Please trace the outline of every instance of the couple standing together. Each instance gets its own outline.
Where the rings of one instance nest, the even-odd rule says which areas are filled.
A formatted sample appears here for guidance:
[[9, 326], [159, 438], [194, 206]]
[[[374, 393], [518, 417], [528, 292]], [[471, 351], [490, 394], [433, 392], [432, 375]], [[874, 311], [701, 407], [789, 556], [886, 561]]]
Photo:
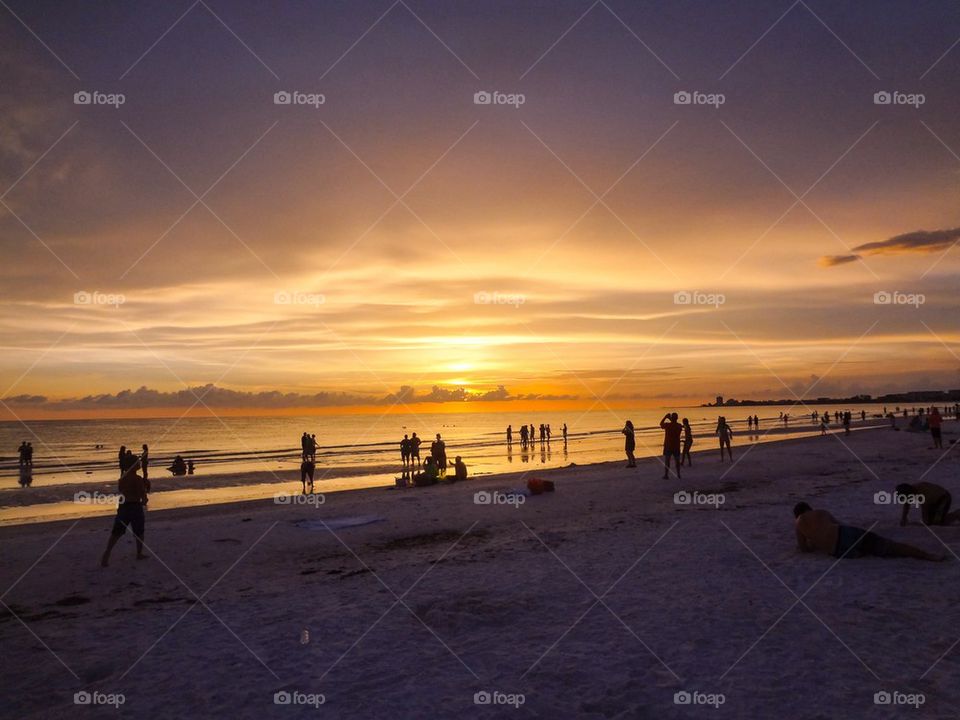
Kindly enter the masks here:
[[[688, 419], [684, 418], [682, 424], [678, 420], [678, 413], [666, 413], [660, 423], [660, 427], [664, 430], [663, 458], [664, 462], [664, 479], [668, 478], [671, 457], [674, 461], [676, 474], [680, 479], [680, 468], [685, 462], [692, 467], [690, 452], [693, 441], [692, 431]], [[625, 436], [625, 450], [628, 460], [627, 467], [636, 467], [635, 452], [635, 432], [632, 421], [627, 420], [622, 432]]]

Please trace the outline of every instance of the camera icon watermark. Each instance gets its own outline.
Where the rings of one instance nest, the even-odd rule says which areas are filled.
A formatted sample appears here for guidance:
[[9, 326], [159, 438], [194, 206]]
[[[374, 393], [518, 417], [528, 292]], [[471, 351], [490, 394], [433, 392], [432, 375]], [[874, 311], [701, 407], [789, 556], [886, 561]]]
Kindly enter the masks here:
[[73, 699], [74, 705], [101, 706], [110, 706], [117, 708], [125, 703], [125, 695], [122, 693], [106, 693], [98, 691], [79, 691], [74, 694]]
[[505, 93], [498, 91], [476, 91], [473, 96], [473, 101], [475, 105], [504, 105], [511, 106], [517, 109], [526, 102], [526, 98], [524, 94], [520, 93]]
[[124, 94], [120, 93], [105, 93], [98, 91], [90, 91], [82, 90], [74, 93], [73, 98], [74, 105], [100, 105], [111, 106], [117, 109], [126, 102], [126, 98]]
[[873, 103], [876, 105], [893, 105], [900, 106], [904, 105], [911, 106], [917, 109], [925, 103], [926, 99], [924, 94], [920, 93], [906, 93], [899, 91], [876, 91], [873, 96]]
[[526, 699], [524, 694], [520, 693], [507, 693], [497, 690], [490, 691], [482, 690], [473, 694], [473, 701], [475, 705], [505, 705], [517, 708], [525, 704]]
[[319, 93], [307, 93], [295, 90], [291, 91], [280, 90], [274, 93], [273, 98], [274, 105], [310, 106], [317, 109], [326, 102], [325, 94]]
[[915, 508], [918, 508], [925, 503], [925, 496], [922, 494], [906, 494], [896, 492], [892, 493], [885, 491], [879, 491], [873, 494], [873, 501], [875, 505], [909, 505]]
[[674, 305], [683, 305], [711, 306], [718, 308], [726, 302], [725, 294], [719, 293], [708, 293], [697, 291], [679, 291], [674, 293], [673, 298]]
[[512, 306], [517, 309], [526, 302], [526, 295], [518, 293], [514, 293], [495, 291], [480, 291], [473, 294], [473, 302], [478, 305], [503, 305]]
[[675, 493], [673, 499], [675, 505], [690, 506], [712, 506], [716, 509], [725, 503], [725, 495], [721, 493], [704, 493], [696, 491], [687, 491], [683, 490]]
[[873, 697], [875, 705], [906, 705], [918, 708], [925, 703], [926, 699], [924, 693], [904, 693], [896, 690], [892, 691], [881, 690], [875, 693]]
[[706, 693], [698, 691], [691, 691], [682, 690], [674, 693], [673, 700], [675, 705], [706, 705], [711, 706], [717, 709], [726, 702], [726, 696], [722, 693]]
[[925, 304], [926, 299], [924, 294], [918, 293], [906, 293], [898, 291], [879, 291], [874, 293], [873, 298], [874, 305], [908, 305], [917, 308], [921, 305]]
[[674, 105], [705, 105], [712, 106], [716, 109], [725, 104], [726, 100], [725, 95], [721, 93], [706, 93], [694, 90], [695, 91], [679, 91], [674, 94], [673, 99]]
[[274, 292], [273, 301], [275, 305], [294, 305], [318, 307], [326, 303], [326, 298], [324, 294], [295, 291], [290, 291], [283, 290]]
[[323, 493], [309, 494], [284, 493], [274, 493], [274, 504], [280, 505], [309, 506], [319, 507], [321, 505], [325, 504], [325, 497]]
[[326, 700], [325, 695], [320, 693], [306, 693], [298, 691], [288, 691], [285, 690], [274, 693], [273, 698], [274, 705], [307, 706], [317, 708], [321, 705], [325, 704]]
[[489, 491], [483, 490], [474, 493], [473, 502], [477, 505], [513, 505], [516, 510], [525, 503], [527, 497], [523, 494], [518, 492]]
[[97, 291], [90, 292], [86, 291], [78, 291], [73, 294], [73, 304], [81, 306], [111, 306], [117, 308], [126, 302], [125, 295], [117, 293], [105, 293]]

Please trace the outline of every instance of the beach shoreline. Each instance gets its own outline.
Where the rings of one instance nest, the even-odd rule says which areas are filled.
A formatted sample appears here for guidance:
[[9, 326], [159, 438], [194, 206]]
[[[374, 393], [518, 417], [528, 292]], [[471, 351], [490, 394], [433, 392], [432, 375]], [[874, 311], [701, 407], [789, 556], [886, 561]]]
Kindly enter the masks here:
[[[189, 507], [208, 507], [212, 510], [229, 504], [268, 501], [277, 494], [300, 493], [300, 474], [298, 469], [258, 470], [235, 473], [226, 472], [175, 477], [168, 475], [163, 468], [156, 468], [152, 474], [151, 515]], [[116, 505], [98, 506], [85, 499], [79, 505], [76, 499], [78, 493], [107, 498], [116, 492], [116, 481], [92, 481], [88, 483], [62, 483], [47, 485], [36, 482], [32, 487], [0, 489], [0, 528], [15, 525], [71, 521], [80, 517], [99, 517], [112, 514]], [[344, 473], [341, 468], [326, 468], [318, 462], [315, 487], [318, 494], [393, 489], [394, 479], [402, 473], [401, 465], [356, 466]], [[735, 438], [735, 448], [745, 449], [760, 444], [798, 442], [820, 434], [818, 429], [810, 427], [772, 427], [756, 433], [742, 433]], [[617, 465], [620, 459], [580, 464], [574, 461], [565, 465], [541, 466], [531, 463], [528, 467], [513, 471], [471, 474], [471, 480], [498, 478], [505, 482], [531, 474], [546, 475], [571, 467], [591, 468]], [[715, 455], [717, 451], [711, 438], [699, 440], [692, 448], [693, 457]], [[854, 427], [851, 432], [890, 430], [887, 422], [870, 422]], [[648, 444], [637, 453], [637, 458], [657, 458]], [[613, 439], [610, 455], [617, 453], [617, 440]], [[154, 477], [156, 472], [164, 472], [163, 477]]]

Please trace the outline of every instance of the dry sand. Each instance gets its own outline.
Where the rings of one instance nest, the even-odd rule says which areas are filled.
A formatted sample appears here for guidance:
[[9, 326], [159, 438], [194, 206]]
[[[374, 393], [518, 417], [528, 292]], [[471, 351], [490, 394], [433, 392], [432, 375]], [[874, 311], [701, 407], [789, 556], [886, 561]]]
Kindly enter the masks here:
[[[521, 506], [475, 504], [475, 493], [523, 484], [518, 474], [486, 477], [463, 484], [405, 491], [385, 489], [332, 493], [319, 505], [279, 505], [262, 501], [149, 513], [146, 539], [153, 559], [136, 563], [130, 536], [120, 541], [109, 569], [96, 566], [111, 524], [108, 518], [3, 528], [0, 566], [3, 717], [40, 718], [126, 716], [145, 718], [443, 717], [648, 718], [695, 717], [791, 718], [956, 717], [960, 684], [960, 564], [870, 558], [839, 561], [796, 551], [790, 507], [803, 497], [849, 523], [941, 553], [960, 551], [960, 527], [932, 530], [916, 524], [899, 528], [897, 508], [873, 504], [874, 493], [923, 476], [960, 494], [954, 424], [948, 424], [946, 453], [931, 449], [928, 436], [882, 429], [739, 448], [736, 466], [720, 463], [716, 453], [700, 454], [682, 482], [663, 479], [654, 459], [628, 470], [619, 462], [535, 472], [557, 483], [557, 492], [527, 499]], [[677, 505], [673, 494], [680, 489], [724, 494], [720, 507]], [[875, 705], [875, 692], [923, 693], [923, 706]], [[75, 692], [103, 693], [100, 700], [125, 700], [120, 708], [76, 706]], [[723, 705], [677, 705], [675, 693], [690, 692]], [[298, 693], [294, 701], [326, 701], [321, 706], [274, 704], [276, 692]], [[322, 523], [355, 518], [383, 518], [370, 524], [325, 529]], [[496, 693], [493, 705], [475, 705], [475, 692]]]

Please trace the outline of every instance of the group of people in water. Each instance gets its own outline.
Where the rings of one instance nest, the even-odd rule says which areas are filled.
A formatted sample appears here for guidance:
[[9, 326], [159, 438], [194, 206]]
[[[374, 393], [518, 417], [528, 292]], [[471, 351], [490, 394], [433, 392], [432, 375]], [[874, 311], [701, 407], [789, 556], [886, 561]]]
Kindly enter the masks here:
[[[518, 434], [521, 447], [525, 448], [536, 443], [537, 433], [533, 424], [528, 425], [521, 425]], [[550, 443], [552, 438], [552, 433], [551, 424], [539, 424], [539, 440], [541, 445]], [[512, 446], [513, 442], [513, 429], [512, 424], [507, 426], [506, 431], [506, 442], [508, 446]], [[566, 422], [561, 427], [562, 439], [566, 445], [568, 438], [568, 432]]]

